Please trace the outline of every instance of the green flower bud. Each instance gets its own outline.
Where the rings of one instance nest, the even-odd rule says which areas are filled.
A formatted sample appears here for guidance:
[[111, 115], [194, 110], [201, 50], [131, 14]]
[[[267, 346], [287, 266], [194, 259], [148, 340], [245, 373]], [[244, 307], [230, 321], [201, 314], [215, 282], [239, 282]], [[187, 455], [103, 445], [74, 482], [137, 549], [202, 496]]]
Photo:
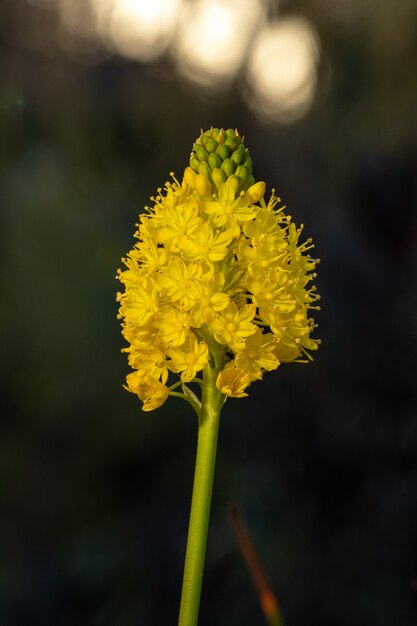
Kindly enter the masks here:
[[236, 149], [237, 145], [237, 142], [235, 137], [228, 137], [225, 141], [225, 145], [230, 148], [230, 149], [232, 152]]
[[248, 175], [248, 174], [247, 170], [245, 166], [239, 165], [236, 169], [235, 171], [235, 175], [238, 177], [242, 184], [243, 183], [244, 183]]
[[230, 158], [235, 162], [237, 166], [241, 164], [244, 157], [244, 147], [241, 143], [240, 146], [233, 152]]
[[197, 156], [200, 161], [206, 161], [207, 163], [208, 157], [209, 155], [207, 151], [203, 146], [199, 145], [195, 145], [195, 147], [194, 149]]
[[235, 131], [231, 129], [230, 129], [226, 131], [226, 133], [227, 137], [225, 141], [225, 145], [226, 145], [230, 148], [232, 152], [236, 150], [238, 146], [242, 145], [242, 140], [237, 131]]
[[244, 182], [242, 186], [242, 190], [245, 191], [249, 189], [255, 182], [254, 177], [251, 175], [249, 175]]
[[211, 139], [208, 139], [205, 143], [205, 149], [206, 149], [208, 153], [214, 153], [216, 150], [218, 144], [217, 143], [217, 142]]
[[218, 187], [223, 183], [225, 182], [226, 178], [225, 173], [220, 169], [217, 168], [213, 170], [212, 175], [212, 179], [216, 186], [217, 187]]
[[207, 177], [210, 181], [211, 177], [211, 170], [210, 166], [206, 163], [205, 162], [201, 162], [199, 168], [199, 174], [200, 174]]
[[219, 156], [222, 161], [230, 157], [230, 151], [228, 147], [224, 144], [219, 144], [219, 145], [216, 150], [216, 154]]
[[212, 169], [219, 168], [221, 167], [222, 162], [220, 158], [217, 154], [210, 154], [208, 160], [208, 162], [210, 166]]
[[248, 170], [248, 171], [252, 172], [252, 161], [248, 154], [243, 161], [243, 163], [242, 163]]
[[200, 163], [198, 159], [195, 155], [192, 155], [190, 159], [190, 165], [193, 170], [197, 173], [199, 172], [199, 167]]
[[234, 173], [235, 169], [235, 165], [231, 159], [225, 159], [222, 164], [221, 168], [225, 173], [227, 177], [231, 176]]
[[222, 143], [224, 140], [224, 130], [222, 129], [213, 128], [208, 132], [210, 133], [210, 137], [217, 143]]

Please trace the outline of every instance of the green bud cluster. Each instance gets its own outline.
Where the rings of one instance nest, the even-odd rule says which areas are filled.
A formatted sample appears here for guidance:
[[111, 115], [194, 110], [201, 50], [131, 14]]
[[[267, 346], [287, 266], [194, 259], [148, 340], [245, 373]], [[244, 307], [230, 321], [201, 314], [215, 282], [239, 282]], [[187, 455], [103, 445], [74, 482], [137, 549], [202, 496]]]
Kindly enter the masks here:
[[194, 144], [190, 159], [190, 166], [195, 172], [208, 178], [217, 188], [231, 176], [236, 176], [239, 181], [239, 190], [245, 191], [255, 183], [252, 173], [252, 162], [248, 152], [243, 143], [242, 139], [237, 130], [212, 128], [201, 134]]

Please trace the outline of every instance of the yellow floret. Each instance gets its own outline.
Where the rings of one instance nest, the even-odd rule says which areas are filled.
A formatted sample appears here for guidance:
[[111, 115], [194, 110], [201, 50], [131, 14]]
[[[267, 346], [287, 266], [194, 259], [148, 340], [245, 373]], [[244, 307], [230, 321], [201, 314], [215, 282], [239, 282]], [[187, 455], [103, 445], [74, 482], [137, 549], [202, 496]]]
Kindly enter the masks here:
[[248, 372], [241, 368], [231, 366], [233, 367], [227, 367], [219, 373], [216, 382], [217, 388], [226, 396], [239, 398], [247, 396], [245, 390], [252, 380]]
[[127, 383], [126, 389], [131, 392], [138, 395], [138, 396], [143, 403], [142, 409], [145, 411], [150, 411], [155, 409], [162, 405], [166, 400], [169, 394], [169, 390], [166, 386], [156, 379], [142, 371], [139, 370], [128, 374], [126, 379]]
[[172, 359], [169, 363], [169, 369], [173, 372], [180, 373], [182, 382], [188, 382], [195, 378], [197, 373], [205, 368], [208, 362], [209, 352], [207, 344], [203, 341], [198, 342], [194, 334], [190, 333], [184, 343], [180, 348], [176, 348], [169, 351], [169, 355]]

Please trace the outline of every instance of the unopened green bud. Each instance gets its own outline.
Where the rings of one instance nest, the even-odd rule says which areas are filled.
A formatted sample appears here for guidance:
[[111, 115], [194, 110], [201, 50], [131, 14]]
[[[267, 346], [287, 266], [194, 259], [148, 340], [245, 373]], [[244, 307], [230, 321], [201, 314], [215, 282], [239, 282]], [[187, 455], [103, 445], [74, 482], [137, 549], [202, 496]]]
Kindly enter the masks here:
[[210, 154], [208, 158], [208, 162], [210, 166], [213, 169], [222, 167], [221, 166], [222, 162], [220, 158], [217, 154]]
[[193, 170], [197, 173], [199, 172], [199, 168], [200, 162], [198, 158], [194, 155], [192, 155], [190, 159], [190, 165]]
[[200, 161], [207, 161], [209, 155], [207, 151], [204, 147], [200, 145], [196, 145], [195, 148], [195, 152], [197, 156]]
[[222, 143], [223, 141], [223, 133], [224, 133], [223, 129], [212, 128], [209, 132], [210, 132], [210, 137], [217, 143]]
[[219, 144], [224, 143], [225, 139], [227, 138], [224, 129], [220, 129], [219, 133], [219, 137], [218, 140]]
[[225, 159], [222, 164], [221, 168], [225, 173], [227, 177], [231, 176], [234, 173], [235, 169], [235, 165], [231, 159]]
[[242, 142], [241, 138], [237, 132], [232, 129], [230, 129], [226, 131], [226, 133], [227, 137], [225, 141], [225, 145], [226, 145], [231, 149], [232, 153]]
[[244, 159], [242, 164], [251, 172], [252, 170], [252, 161], [248, 154]]
[[237, 142], [235, 137], [228, 137], [225, 141], [225, 145], [229, 147], [232, 152], [235, 150], [237, 146]]
[[228, 147], [224, 144], [219, 144], [216, 150], [216, 154], [219, 156], [222, 161], [230, 157], [230, 151]]
[[225, 182], [226, 178], [225, 174], [222, 170], [217, 168], [213, 170], [212, 175], [212, 179], [216, 186], [217, 187], [218, 187], [223, 183]]
[[237, 164], [235, 165], [239, 165], [241, 164], [244, 157], [244, 148], [242, 144], [241, 144], [232, 154], [230, 158]]
[[249, 175], [246, 179], [242, 185], [242, 189], [243, 191], [247, 191], [255, 182], [254, 177], [251, 175]]
[[238, 177], [241, 182], [241, 184], [245, 181], [248, 175], [247, 170], [245, 166], [239, 165], [236, 169], [235, 171], [235, 175]]
[[208, 139], [205, 143], [205, 149], [206, 149], [208, 153], [214, 153], [217, 147], [217, 142], [212, 139]]
[[209, 165], [205, 162], [201, 162], [199, 168], [199, 174], [200, 174], [207, 177], [209, 180], [211, 177], [211, 169]]

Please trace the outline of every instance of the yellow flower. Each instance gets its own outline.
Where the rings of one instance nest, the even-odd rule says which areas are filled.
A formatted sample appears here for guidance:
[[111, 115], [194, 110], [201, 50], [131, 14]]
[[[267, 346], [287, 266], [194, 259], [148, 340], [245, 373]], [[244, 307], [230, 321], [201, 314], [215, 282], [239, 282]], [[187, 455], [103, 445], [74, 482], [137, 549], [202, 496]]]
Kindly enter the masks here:
[[173, 206], [168, 205], [166, 206], [162, 205], [163, 226], [157, 232], [158, 242], [166, 245], [167, 249], [173, 252], [179, 252], [187, 241], [189, 236], [201, 227], [202, 221], [198, 214], [198, 206], [195, 200], [192, 199], [187, 202]]
[[151, 411], [161, 406], [166, 400], [169, 394], [169, 391], [167, 387], [156, 379], [142, 371], [138, 370], [129, 374], [126, 379], [127, 383], [126, 389], [131, 392], [138, 395], [138, 396], [143, 403], [142, 409], [145, 411]]
[[168, 377], [168, 366], [166, 352], [162, 344], [154, 343], [146, 345], [137, 340], [137, 342], [125, 350], [129, 353], [128, 361], [131, 368], [144, 370], [148, 374], [154, 378], [161, 379], [162, 383], [165, 384]]
[[173, 258], [170, 264], [162, 268], [160, 273], [156, 280], [158, 285], [164, 289], [164, 294], [166, 302], [171, 303], [179, 303], [180, 307], [189, 310], [194, 302], [191, 296], [195, 285], [199, 284], [204, 272], [202, 265], [196, 262], [185, 263], [181, 258]]
[[190, 235], [184, 243], [184, 257], [188, 260], [204, 260], [213, 262], [220, 261], [225, 257], [228, 251], [228, 247], [233, 238], [232, 233], [227, 230], [214, 232], [210, 225], [205, 221], [201, 228]]
[[231, 366], [233, 367], [227, 367], [219, 373], [216, 382], [217, 388], [226, 396], [238, 398], [248, 396], [244, 391], [251, 381], [251, 378], [248, 372], [241, 368]]
[[190, 326], [189, 315], [184, 311], [178, 309], [173, 306], [164, 306], [159, 312], [155, 323], [159, 331], [159, 337], [163, 343], [170, 347], [179, 347], [185, 342]]
[[136, 280], [132, 280], [129, 271], [123, 273], [123, 279], [126, 285], [130, 283], [130, 288], [123, 294], [118, 295], [118, 299], [121, 303], [120, 314], [130, 324], [136, 324], [140, 326], [144, 325], [158, 310], [158, 293], [153, 283], [146, 278], [140, 279], [139, 272]]
[[252, 379], [261, 379], [263, 370], [270, 371], [276, 369], [279, 365], [279, 361], [275, 353], [277, 343], [277, 339], [270, 333], [263, 334], [259, 328], [255, 333], [248, 337], [243, 350], [237, 353], [234, 361], [235, 365], [248, 373]]
[[214, 337], [218, 343], [229, 346], [231, 350], [239, 350], [244, 349], [245, 343], [245, 339], [257, 331], [257, 327], [252, 322], [256, 312], [256, 307], [252, 304], [246, 304], [240, 308], [232, 301], [228, 307], [219, 313], [211, 322], [209, 326], [214, 332]]
[[203, 370], [207, 364], [209, 353], [208, 346], [204, 341], [198, 342], [194, 334], [190, 332], [185, 342], [180, 348], [176, 348], [169, 351], [169, 355], [172, 359], [169, 363], [169, 369], [173, 372], [180, 373], [182, 382], [188, 382], [195, 378], [197, 372]]
[[190, 323], [196, 329], [200, 328], [205, 324], [210, 324], [211, 320], [215, 317], [216, 312], [222, 311], [229, 305], [230, 301], [229, 295], [221, 291], [224, 285], [224, 275], [220, 272], [211, 280], [196, 282], [190, 287], [189, 296], [194, 303], [190, 311]]
[[232, 232], [234, 237], [239, 236], [240, 230], [239, 222], [245, 222], [251, 220], [255, 217], [257, 208], [251, 201], [250, 196], [243, 194], [238, 194], [239, 184], [239, 179], [232, 175], [225, 182], [220, 185], [218, 193], [218, 197], [214, 200], [204, 202], [204, 211], [210, 216], [210, 220], [213, 225], [218, 228], [222, 227]]
[[[282, 207], [278, 208], [279, 199], [273, 191], [269, 200], [265, 200], [265, 182], [253, 180], [251, 161], [237, 131], [212, 129], [197, 141], [181, 182], [175, 178], [160, 189], [140, 218], [136, 233], [137, 242], [124, 260], [125, 270], [117, 272], [124, 289], [117, 295], [123, 335], [127, 342], [128, 363], [134, 370], [127, 378], [128, 389], [139, 396], [147, 411], [161, 405], [169, 394], [181, 395], [196, 407], [199, 401], [188, 386], [201, 370], [204, 376], [214, 368], [218, 387], [225, 396], [242, 397], [249, 382], [262, 378], [264, 372], [276, 369], [281, 362], [311, 360], [309, 352], [317, 349], [319, 342], [311, 337], [316, 324], [310, 316], [318, 298], [312, 282], [317, 261], [310, 256], [311, 240], [301, 241], [302, 227], [297, 228]], [[178, 380], [167, 387], [168, 380], [176, 375]]]

